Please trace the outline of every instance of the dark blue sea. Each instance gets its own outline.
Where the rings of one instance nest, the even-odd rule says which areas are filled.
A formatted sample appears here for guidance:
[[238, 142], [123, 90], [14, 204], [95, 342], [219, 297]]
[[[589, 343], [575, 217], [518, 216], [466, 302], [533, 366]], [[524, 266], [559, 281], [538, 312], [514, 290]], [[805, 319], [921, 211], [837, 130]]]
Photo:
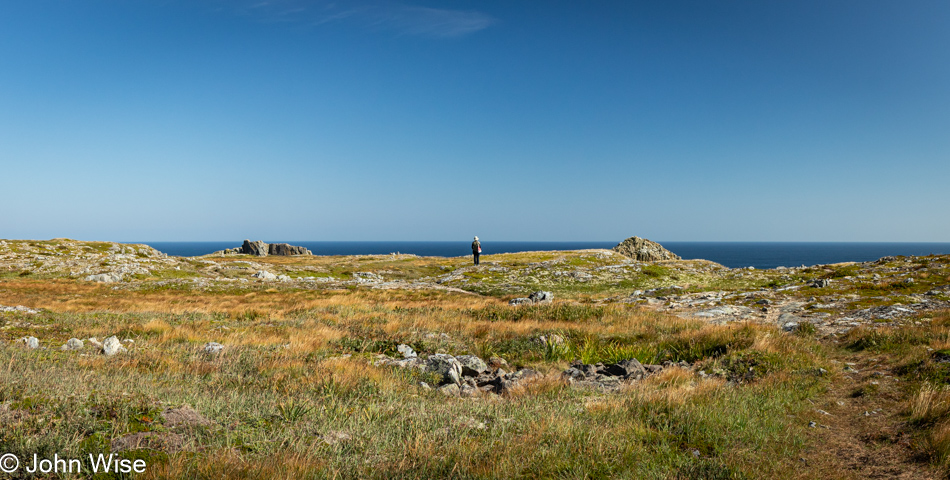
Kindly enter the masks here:
[[[852, 261], [870, 261], [886, 256], [909, 255], [950, 254], [950, 243], [870, 243], [826, 242], [681, 242], [658, 242], [685, 259], [704, 259], [716, 262], [731, 268], [751, 266], [760, 269], [834, 263]], [[322, 241], [318, 242], [296, 241], [268, 241], [268, 243], [287, 243], [304, 246], [317, 255], [341, 255], [407, 253], [423, 256], [453, 257], [470, 255], [470, 241]], [[483, 255], [529, 251], [571, 250], [615, 247], [618, 242], [522, 242], [482, 240]], [[131, 242], [147, 244], [167, 254], [177, 256], [198, 256], [241, 245], [242, 241], [223, 241], [219, 242]]]

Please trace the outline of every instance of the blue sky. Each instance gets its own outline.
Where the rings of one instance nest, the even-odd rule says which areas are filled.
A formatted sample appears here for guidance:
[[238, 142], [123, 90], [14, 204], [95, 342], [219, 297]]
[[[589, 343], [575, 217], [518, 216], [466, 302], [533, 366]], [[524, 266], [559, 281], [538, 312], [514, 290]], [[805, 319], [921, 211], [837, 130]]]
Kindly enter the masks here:
[[950, 241], [950, 3], [943, 1], [514, 2], [510, 1], [446, 2], [249, 0], [33, 0], [2, 3], [0, 14], [0, 237], [123, 240], [458, 240], [477, 235], [486, 240], [621, 240], [631, 235], [673, 241]]

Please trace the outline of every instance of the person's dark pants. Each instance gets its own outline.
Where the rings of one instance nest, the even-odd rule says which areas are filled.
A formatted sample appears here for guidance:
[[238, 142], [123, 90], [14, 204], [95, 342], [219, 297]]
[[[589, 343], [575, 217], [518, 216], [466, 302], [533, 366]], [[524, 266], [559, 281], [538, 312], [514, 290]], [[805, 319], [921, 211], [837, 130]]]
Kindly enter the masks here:
[[479, 258], [480, 254], [476, 252], [473, 252], [474, 260], [474, 265], [479, 265]]

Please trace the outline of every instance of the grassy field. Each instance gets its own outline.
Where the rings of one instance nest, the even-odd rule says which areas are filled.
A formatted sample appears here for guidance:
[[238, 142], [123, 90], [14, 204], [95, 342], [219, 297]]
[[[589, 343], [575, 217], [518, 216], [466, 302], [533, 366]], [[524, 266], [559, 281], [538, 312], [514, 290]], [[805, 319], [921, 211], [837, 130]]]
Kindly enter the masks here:
[[[14, 275], [0, 279], [0, 304], [39, 308], [41, 313], [0, 312], [0, 453], [14, 453], [25, 463], [31, 456], [78, 458], [114, 450], [123, 458], [145, 460], [143, 478], [944, 478], [950, 463], [950, 316], [946, 311], [921, 313], [900, 326], [856, 328], [843, 337], [821, 337], [807, 327], [788, 333], [772, 325], [743, 322], [719, 325], [677, 317], [639, 305], [591, 301], [631, 289], [684, 283], [683, 289], [757, 288], [780, 277], [774, 272], [739, 273], [711, 265], [640, 265], [629, 286], [565, 283], [553, 304], [516, 307], [506, 305], [510, 294], [472, 287], [470, 292], [433, 289], [372, 289], [357, 285], [306, 287], [296, 283], [222, 283], [199, 287], [172, 279], [247, 258], [188, 260], [190, 267], [156, 271], [130, 284], [97, 284], [63, 276]], [[505, 394], [481, 393], [469, 398], [451, 397], [419, 385], [440, 380], [421, 371], [374, 365], [379, 354], [395, 356], [398, 344], [406, 344], [422, 354], [443, 353], [501, 357], [514, 369], [528, 366], [542, 374]], [[463, 259], [392, 259], [369, 257], [335, 262], [329, 259], [265, 259], [274, 270], [350, 278], [355, 271], [383, 271], [407, 281], [455, 272], [464, 279]], [[610, 363], [629, 358], [669, 366], [657, 374], [612, 391], [572, 386], [560, 375], [573, 360]], [[548, 261], [593, 268], [609, 262], [584, 253], [502, 259], [473, 273], [500, 277]], [[107, 357], [91, 350], [60, 351], [67, 339], [112, 336], [127, 340], [128, 353]], [[87, 467], [82, 473], [42, 473], [39, 478], [93, 478]], [[14, 340], [35, 335], [43, 348], [30, 351]], [[226, 346], [219, 356], [201, 351], [207, 341]], [[176, 421], [167, 412], [184, 406], [190, 417]], [[563, 343], [538, 342], [539, 335], [563, 337]], [[129, 475], [98, 473], [94, 478], [125, 478]], [[21, 469], [8, 477], [30, 477]]]

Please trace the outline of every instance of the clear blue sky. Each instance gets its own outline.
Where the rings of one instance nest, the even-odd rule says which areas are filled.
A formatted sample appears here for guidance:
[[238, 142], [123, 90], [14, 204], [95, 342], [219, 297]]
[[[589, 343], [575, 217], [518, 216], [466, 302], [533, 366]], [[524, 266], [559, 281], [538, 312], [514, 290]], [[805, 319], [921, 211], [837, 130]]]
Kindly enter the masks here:
[[0, 238], [71, 238], [113, 240], [456, 240], [478, 235], [484, 240], [621, 240], [631, 235], [670, 241], [950, 241], [950, 2], [944, 1], [542, 1], [421, 1], [29, 0], [0, 4]]

